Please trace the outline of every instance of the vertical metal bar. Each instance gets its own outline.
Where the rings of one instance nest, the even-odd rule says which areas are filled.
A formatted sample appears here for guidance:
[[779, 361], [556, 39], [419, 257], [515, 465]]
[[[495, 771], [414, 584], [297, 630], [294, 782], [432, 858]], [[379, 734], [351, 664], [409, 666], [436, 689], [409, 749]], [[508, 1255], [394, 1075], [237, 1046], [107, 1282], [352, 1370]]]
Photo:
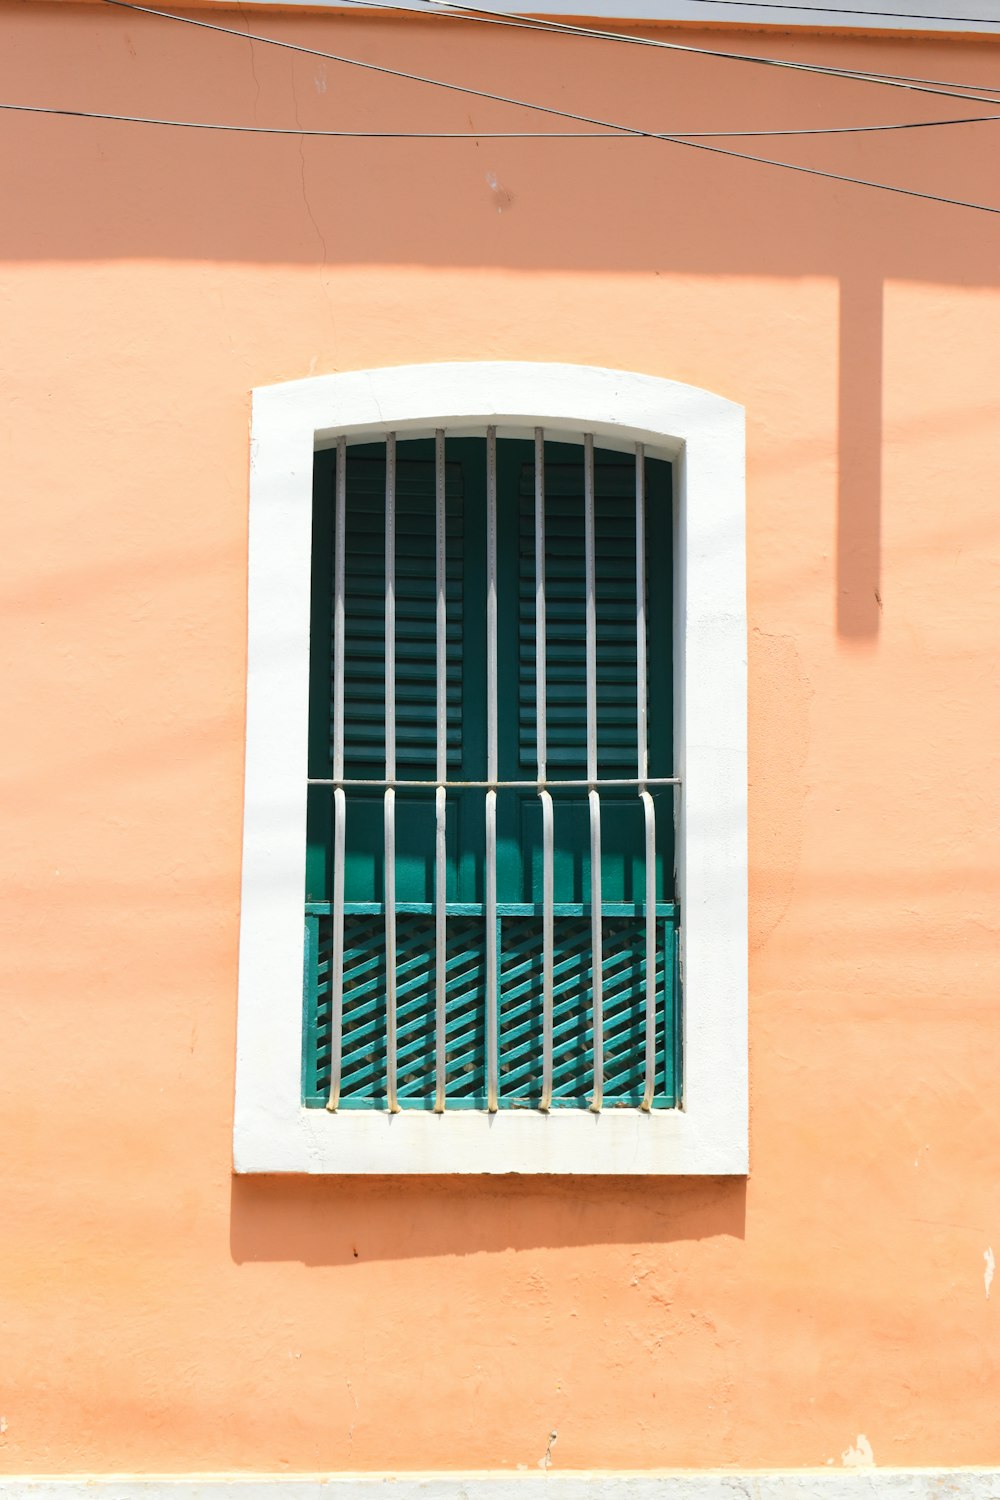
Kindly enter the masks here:
[[396, 1023], [397, 977], [395, 835], [395, 791], [391, 787], [385, 791], [384, 806], [384, 893], [386, 960], [386, 1092], [388, 1109], [392, 1113], [398, 1112], [397, 1083], [397, 1027]]
[[435, 868], [435, 962], [436, 984], [435, 1011], [436, 1073], [435, 1112], [444, 1112], [446, 1103], [446, 976], [447, 952], [446, 937], [447, 864], [446, 859], [446, 789], [439, 785], [435, 794], [436, 831]]
[[486, 925], [486, 1003], [487, 1101], [489, 1112], [496, 1112], [498, 1107], [498, 964], [496, 870], [496, 791], [491, 789], [486, 792], [485, 813], [486, 817], [485, 921]]
[[642, 789], [639, 794], [643, 805], [645, 824], [645, 921], [646, 943], [645, 982], [646, 999], [645, 1080], [641, 1108], [647, 1111], [651, 1110], [655, 1089], [656, 1055], [656, 965], [657, 947], [655, 810], [652, 797], [648, 790]]
[[553, 802], [550, 793], [544, 789], [539, 792], [542, 809], [543, 847], [543, 958], [542, 973], [543, 995], [543, 1042], [541, 1111], [548, 1111], [551, 1106], [553, 1076], [553, 979], [554, 957], [554, 879], [553, 868], [554, 834]]
[[592, 1022], [594, 1061], [594, 1089], [590, 1109], [599, 1113], [603, 1102], [603, 962], [601, 868], [601, 814], [599, 794], [594, 788], [589, 793], [591, 849], [591, 898], [592, 960]]
[[648, 777], [647, 675], [646, 582], [645, 495], [644, 446], [640, 442], [636, 446], [635, 490], [636, 586], [636, 663], [637, 727], [637, 775], [641, 783]]
[[599, 1113], [603, 1102], [603, 961], [601, 871], [601, 814], [599, 793], [595, 784], [598, 778], [597, 713], [597, 644], [594, 443], [593, 434], [584, 434], [586, 641], [587, 770], [591, 844], [592, 1003], [592, 1026], [594, 1061], [594, 1088], [591, 1109]]
[[447, 927], [446, 908], [447, 892], [446, 791], [443, 784], [447, 779], [447, 651], [445, 437], [444, 429], [435, 432], [435, 498], [436, 612], [436, 777], [438, 784], [435, 797], [435, 1112], [442, 1113], [446, 1106], [446, 999]]
[[546, 629], [545, 562], [544, 436], [542, 427], [535, 428], [535, 614], [536, 733], [538, 782], [544, 783], [547, 773], [547, 672]]
[[346, 438], [340, 437], [337, 443], [335, 495], [335, 545], [333, 623], [333, 732], [332, 775], [335, 782], [342, 781], [344, 774], [344, 691], [345, 669], [345, 564], [346, 540]]
[[637, 776], [640, 782], [639, 795], [643, 805], [645, 840], [645, 986], [646, 1012], [645, 1041], [645, 1079], [641, 1109], [651, 1110], [655, 1089], [656, 1053], [656, 960], [657, 956], [655, 804], [644, 783], [648, 775], [648, 682], [646, 600], [645, 458], [644, 445], [637, 442], [635, 460], [636, 621]]
[[385, 693], [385, 776], [387, 781], [395, 780], [396, 773], [396, 516], [396, 433], [388, 433], [386, 440], [385, 540], [385, 626], [384, 643], [385, 665], [384, 671]]
[[[390, 782], [396, 778], [396, 610], [395, 585], [396, 541], [396, 433], [388, 433], [386, 442], [385, 545], [385, 779]], [[397, 978], [396, 972], [395, 845], [395, 791], [389, 786], [384, 798], [384, 896], [386, 951], [386, 1089], [388, 1110], [393, 1113], [398, 1111], [396, 1067], [397, 1056], [396, 1005]]]
[[547, 774], [547, 637], [545, 575], [545, 556], [544, 431], [538, 426], [535, 430], [535, 534], [536, 720], [537, 774], [540, 790], [543, 836], [543, 943], [542, 970], [543, 1011], [541, 1111], [547, 1111], [551, 1108], [553, 1061], [554, 882], [554, 815], [551, 795], [543, 787]]
[[447, 646], [446, 549], [445, 442], [445, 432], [439, 429], [435, 435], [435, 487], [436, 495], [435, 518], [436, 594], [436, 779], [442, 785], [447, 779]]
[[[486, 609], [487, 641], [487, 780], [494, 784], [498, 777], [498, 619], [497, 596], [497, 466], [495, 425], [487, 427], [487, 590]], [[498, 1109], [498, 969], [496, 871], [496, 791], [492, 785], [486, 792], [485, 812], [486, 820], [485, 921], [486, 927], [486, 1003], [487, 1099], [490, 1113]]]
[[[346, 553], [346, 438], [340, 437], [337, 443], [335, 498], [335, 537], [333, 627], [333, 732], [332, 765], [333, 781], [340, 782], [344, 774], [345, 599]], [[346, 796], [342, 786], [334, 788], [334, 821], [331, 981], [331, 1071], [328, 1107], [333, 1112], [339, 1107], [342, 1067], [344, 940], [344, 879]]]
[[594, 443], [593, 435], [588, 433], [584, 438], [585, 538], [586, 640], [586, 711], [587, 733], [587, 782], [595, 782], [598, 776], [597, 725], [596, 569], [595, 548]]
[[328, 1107], [333, 1112], [339, 1107], [342, 1065], [344, 946], [344, 919], [346, 794], [341, 786], [334, 789], [334, 840], [333, 863], [332, 940], [330, 979], [331, 997], [331, 1071]]
[[487, 429], [487, 588], [486, 611], [487, 641], [487, 781], [496, 782], [498, 774], [498, 636], [497, 583], [497, 486], [496, 427], [490, 425]]

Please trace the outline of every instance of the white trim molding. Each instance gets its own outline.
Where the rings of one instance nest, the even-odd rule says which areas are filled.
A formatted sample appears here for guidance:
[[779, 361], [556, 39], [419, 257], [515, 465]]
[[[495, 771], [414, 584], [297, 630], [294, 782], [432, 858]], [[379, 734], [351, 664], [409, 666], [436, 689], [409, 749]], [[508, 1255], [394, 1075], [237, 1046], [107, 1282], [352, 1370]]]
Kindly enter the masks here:
[[705, 1500], [942, 1500], [995, 1500], [1000, 1493], [1000, 1468], [840, 1468], [817, 1469], [733, 1471], [505, 1473], [496, 1472], [303, 1475], [221, 1474], [152, 1476], [102, 1475], [0, 1477], [0, 1500], [61, 1500], [85, 1494], [93, 1500], [544, 1500]]
[[[716, 394], [651, 376], [556, 364], [458, 363], [383, 369], [320, 377], [258, 389], [253, 398], [249, 535], [247, 739], [234, 1158], [237, 1173], [449, 1173], [744, 1174], [747, 1169], [747, 962], [745, 501], [743, 409]], [[392, 430], [407, 437], [484, 432], [489, 424], [502, 436], [530, 437], [539, 425], [566, 441], [593, 431], [605, 447], [631, 448], [637, 441], [673, 461], [675, 480], [675, 754], [683, 785], [678, 823], [678, 872], [683, 964], [683, 1108], [673, 1110], [445, 1112], [326, 1111], [301, 1105], [303, 912], [305, 867], [311, 511], [314, 452], [340, 438], [369, 440]]]

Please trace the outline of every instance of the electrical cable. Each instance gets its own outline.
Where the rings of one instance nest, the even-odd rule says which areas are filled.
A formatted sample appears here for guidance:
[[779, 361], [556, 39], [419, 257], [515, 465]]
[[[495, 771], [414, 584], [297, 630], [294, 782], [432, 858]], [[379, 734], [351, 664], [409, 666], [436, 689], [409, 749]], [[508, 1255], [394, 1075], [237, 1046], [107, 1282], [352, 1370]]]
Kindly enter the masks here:
[[[1000, 102], [1000, 86], [978, 85], [855, 69], [845, 69], [750, 54], [723, 51], [600, 29], [510, 12], [503, 15], [456, 0], [423, 0], [419, 3], [402, 4], [392, 0], [336, 0], [336, 4], [366, 10], [385, 10], [406, 14], [445, 16], [518, 29], [567, 35], [785, 69], [880, 85], [904, 87], [913, 91], [979, 102]], [[126, 0], [105, 0], [110, 4], [120, 4], [138, 10], [150, 9]], [[234, 31], [235, 36], [246, 38], [250, 33]], [[742, 3], [742, 0], [725, 0], [725, 3]], [[700, 4], [714, 0], [699, 0]]]
[[[242, 41], [257, 40], [283, 49], [314, 56], [385, 75], [442, 88], [446, 90], [532, 110], [579, 123], [598, 126], [611, 131], [660, 140], [688, 149], [703, 151], [737, 160], [743, 160], [853, 185], [862, 186], [928, 201], [1000, 215], [1000, 208], [920, 191], [740, 152], [699, 141], [646, 131], [608, 121], [485, 91], [357, 59], [222, 26], [201, 20], [134, 4], [132, 0], [104, 0], [107, 4], [221, 33]], [[983, 103], [982, 99], [974, 98], [974, 102]]]
[[[105, 4], [214, 32], [243, 41], [255, 42], [380, 74], [517, 107], [606, 128], [640, 135], [647, 132], [558, 108], [464, 85], [290, 42], [264, 34], [245, 31], [135, 3], [135, 0], [104, 0]], [[908, 91], [958, 99], [979, 104], [994, 102], [1000, 104], [1000, 98], [985, 98], [978, 94], [953, 92], [945, 93], [941, 89], [901, 82], [878, 75], [859, 75], [836, 69], [836, 75], [866, 81], [879, 82]], [[707, 51], [707, 55], [731, 60], [763, 62], [776, 67], [820, 73], [830, 71], [815, 65], [755, 57], [751, 55]], [[641, 41], [649, 39], [619, 38], [613, 33], [604, 33], [560, 24], [555, 29], [585, 36]], [[653, 45], [673, 50], [701, 52], [706, 50], [688, 48], [675, 44], [649, 41]]]
[[716, 138], [804, 137], [900, 131], [1000, 121], [1000, 115], [995, 114], [952, 119], [855, 126], [749, 131], [673, 131], [668, 134], [635, 130], [625, 127], [610, 127], [602, 130], [570, 132], [552, 131], [497, 132], [493, 131], [385, 131], [318, 129], [295, 127], [278, 127], [169, 119], [0, 101], [0, 110], [27, 113], [166, 127], [258, 135], [340, 139], [451, 140], [507, 139], [516, 140], [625, 140], [648, 139], [680, 142]]

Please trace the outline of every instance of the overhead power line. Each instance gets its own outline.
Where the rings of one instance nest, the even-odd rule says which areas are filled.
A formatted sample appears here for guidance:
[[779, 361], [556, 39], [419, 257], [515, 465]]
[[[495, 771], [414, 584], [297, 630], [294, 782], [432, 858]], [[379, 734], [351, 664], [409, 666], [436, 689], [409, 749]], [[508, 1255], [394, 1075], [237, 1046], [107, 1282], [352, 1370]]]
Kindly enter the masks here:
[[[358, 8], [462, 19], [514, 28], [563, 34], [589, 39], [797, 71], [890, 87], [902, 87], [915, 91], [980, 102], [1000, 102], [1000, 86], [979, 85], [857, 69], [848, 69], [753, 54], [725, 51], [602, 29], [512, 12], [501, 14], [455, 0], [423, 0], [419, 3], [403, 4], [396, 0], [337, 0], [338, 4]], [[135, 9], [149, 9], [124, 0], [106, 0]], [[235, 32], [237, 36], [246, 37], [247, 33]]]
[[[254, 42], [348, 66], [495, 102], [638, 135], [651, 134], [635, 128], [564, 110], [551, 106], [465, 85], [287, 41], [265, 34], [239, 30], [204, 20], [138, 4], [133, 0], [103, 0], [109, 5], [228, 36], [244, 42]], [[832, 73], [836, 76], [879, 83], [908, 91], [958, 99], [979, 104], [1000, 102], [1000, 98], [984, 97], [982, 93], [952, 92], [913, 81], [904, 82], [886, 75], [852, 73], [847, 70], [830, 70], [817, 65], [757, 57], [752, 54], [718, 52], [639, 38], [627, 38], [577, 27], [545, 23], [540, 29], [565, 31], [571, 34], [641, 42], [675, 51], [691, 52], [732, 60], [763, 63], [777, 67], [816, 73]], [[462, 7], [474, 15], [489, 14]]]
[[311, 130], [201, 123], [5, 103], [0, 103], [0, 109], [51, 115], [183, 128], [253, 134], [375, 139], [478, 139], [486, 138], [543, 139], [602, 139], [644, 138], [679, 145], [725, 157], [784, 169], [841, 183], [871, 188], [939, 204], [969, 209], [1000, 216], [1000, 207], [947, 197], [746, 153], [742, 153], [687, 138], [629, 130], [627, 126], [616, 132], [544, 133], [526, 133], [503, 136], [475, 133], [426, 133]]
[[644, 139], [682, 142], [717, 138], [804, 137], [891, 132], [1000, 121], [1000, 114], [938, 120], [854, 126], [748, 131], [673, 131], [668, 134], [635, 130], [625, 126], [586, 131], [431, 131], [328, 129], [250, 125], [235, 123], [181, 120], [0, 101], [0, 110], [33, 114], [175, 128], [257, 135], [344, 139], [431, 140], [630, 140]]
[[[634, 127], [462, 85], [288, 42], [261, 34], [240, 31], [202, 20], [135, 4], [132, 0], [104, 0], [108, 4], [226, 35], [244, 42], [250, 40], [376, 73], [531, 110], [616, 132], [664, 141], [684, 148], [775, 167], [780, 169], [933, 202], [1000, 215], [1000, 208], [967, 200], [962, 200], [755, 155], [665, 133], [648, 132]], [[973, 95], [976, 103], [986, 102]]]

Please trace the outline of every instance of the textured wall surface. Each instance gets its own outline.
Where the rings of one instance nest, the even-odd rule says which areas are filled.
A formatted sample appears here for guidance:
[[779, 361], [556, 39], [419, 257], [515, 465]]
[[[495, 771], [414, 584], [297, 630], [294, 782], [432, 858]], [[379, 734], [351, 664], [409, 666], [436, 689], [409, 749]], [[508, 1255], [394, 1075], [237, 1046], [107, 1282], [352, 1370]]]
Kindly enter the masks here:
[[[10, 115], [0, 118], [0, 470], [3, 474], [0, 921], [2, 1201], [0, 1248], [0, 1468], [6, 1471], [816, 1465], [989, 1463], [998, 1460], [998, 1193], [998, 567], [1000, 259], [995, 219], [646, 141], [329, 141], [238, 136]], [[412, 361], [551, 359], [632, 369], [700, 385], [746, 405], [749, 428], [751, 1175], [748, 1181], [233, 1180], [230, 1169], [240, 855], [249, 390], [314, 373]], [[322, 128], [544, 130], [546, 118], [102, 6], [25, 2], [0, 9], [0, 99], [182, 118]], [[258, 31], [655, 129], [789, 128], [990, 113], [989, 108], [707, 59], [466, 24], [254, 13]], [[961, 198], [996, 199], [989, 124], [894, 135], [728, 145]], [[988, 43], [681, 32], [679, 40], [1000, 87], [1000, 53]]]

